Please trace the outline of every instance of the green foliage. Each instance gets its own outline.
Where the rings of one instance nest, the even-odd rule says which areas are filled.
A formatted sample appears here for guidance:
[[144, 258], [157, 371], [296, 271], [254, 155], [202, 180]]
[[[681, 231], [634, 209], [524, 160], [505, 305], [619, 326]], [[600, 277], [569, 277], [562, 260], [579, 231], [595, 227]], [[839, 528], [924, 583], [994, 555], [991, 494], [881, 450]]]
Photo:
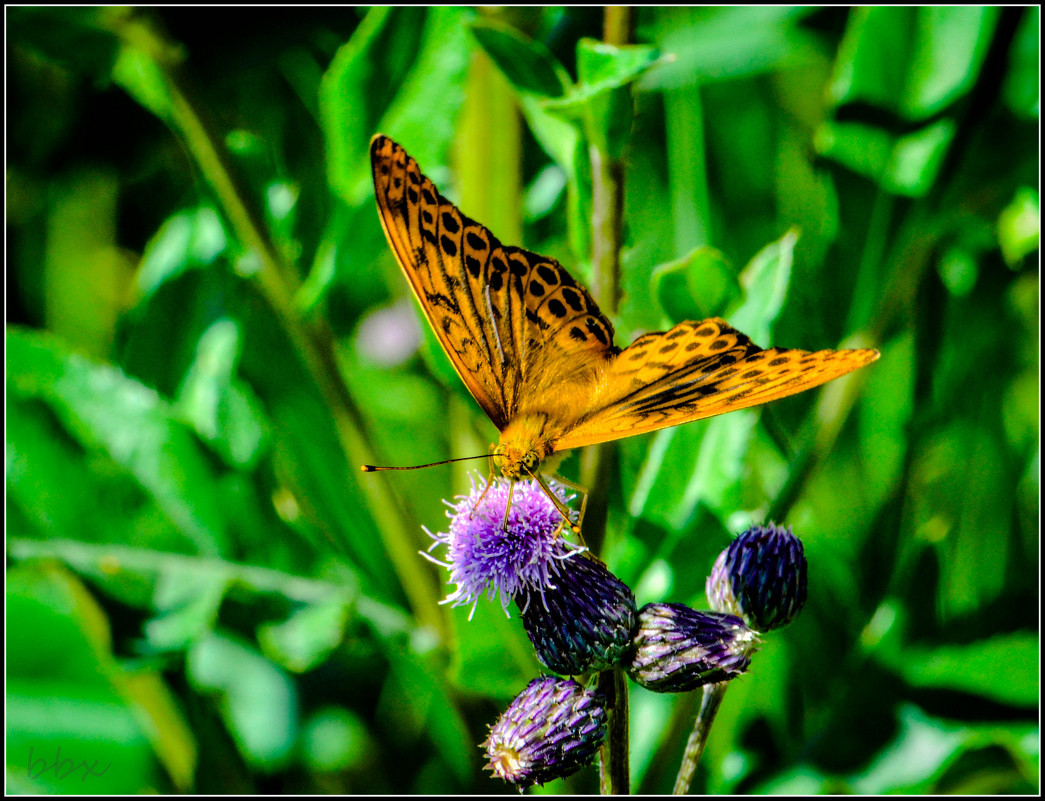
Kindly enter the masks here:
[[[605, 484], [589, 488], [608, 503], [599, 553], [640, 599], [703, 605], [704, 577], [731, 534], [769, 518], [793, 526], [809, 557], [809, 605], [793, 626], [769, 636], [750, 673], [730, 685], [693, 787], [700, 792], [1036, 793], [1038, 789], [1039, 239], [1039, 11], [1035, 8], [641, 8], [633, 46], [601, 43], [601, 9], [277, 9], [219, 28], [221, 9], [11, 9], [8, 19], [7, 638], [7, 789], [35, 793], [508, 793], [480, 769], [485, 728], [540, 669], [518, 619], [484, 603], [474, 613], [441, 605], [447, 574], [418, 555], [445, 521], [443, 500], [468, 489], [467, 467], [364, 476], [358, 464], [413, 464], [484, 453], [496, 434], [426, 333], [380, 229], [369, 182], [368, 141], [378, 130], [400, 141], [449, 198], [503, 198], [490, 188], [517, 187], [511, 199], [462, 209], [480, 221], [518, 217], [526, 247], [559, 258], [579, 280], [591, 280], [593, 155], [625, 158], [625, 229], [617, 344], [687, 318], [722, 315], [763, 346], [880, 348], [877, 364], [813, 393], [619, 443]], [[632, 691], [632, 788], [669, 792], [698, 696], [659, 696]], [[594, 770], [548, 786], [552, 791], [594, 792]], [[561, 472], [576, 480], [579, 459], [568, 458]]]

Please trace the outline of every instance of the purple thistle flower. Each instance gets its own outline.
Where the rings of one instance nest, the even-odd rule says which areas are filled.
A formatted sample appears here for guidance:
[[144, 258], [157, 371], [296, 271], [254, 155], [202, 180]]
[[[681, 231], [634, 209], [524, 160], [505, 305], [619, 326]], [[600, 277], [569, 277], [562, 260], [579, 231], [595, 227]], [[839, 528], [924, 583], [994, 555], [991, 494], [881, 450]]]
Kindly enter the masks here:
[[805, 603], [807, 592], [807, 565], [801, 541], [789, 530], [770, 523], [764, 526], [755, 526], [738, 536], [720, 553], [707, 580], [705, 592], [712, 609], [742, 616], [752, 628], [763, 632], [784, 626], [796, 617]]
[[[456, 606], [472, 603], [471, 618], [480, 597], [485, 594], [490, 601], [498, 596], [507, 615], [510, 601], [520, 592], [554, 587], [562, 569], [562, 562], [586, 549], [564, 539], [562, 535], [563, 518], [538, 482], [530, 480], [515, 482], [506, 532], [502, 527], [511, 482], [498, 478], [486, 491], [486, 483], [473, 481], [472, 491], [466, 496], [459, 496], [456, 503], [447, 503], [451, 520], [448, 533], [425, 531], [434, 541], [429, 551], [443, 544], [448, 550], [445, 562], [423, 553], [430, 560], [450, 570], [449, 582], [457, 587], [443, 602]], [[553, 483], [552, 489], [564, 503], [572, 498]]]
[[570, 775], [591, 760], [606, 735], [606, 712], [600, 697], [595, 691], [585, 690], [578, 682], [550, 677], [541, 677], [531, 681], [490, 729], [489, 735], [481, 747], [485, 748], [489, 760], [486, 768], [503, 780], [523, 787]]
[[657, 692], [679, 692], [735, 678], [746, 670], [759, 643], [757, 635], [739, 617], [717, 612], [700, 612], [678, 603], [650, 603], [638, 612], [637, 629], [627, 670], [630, 677], [645, 688]]

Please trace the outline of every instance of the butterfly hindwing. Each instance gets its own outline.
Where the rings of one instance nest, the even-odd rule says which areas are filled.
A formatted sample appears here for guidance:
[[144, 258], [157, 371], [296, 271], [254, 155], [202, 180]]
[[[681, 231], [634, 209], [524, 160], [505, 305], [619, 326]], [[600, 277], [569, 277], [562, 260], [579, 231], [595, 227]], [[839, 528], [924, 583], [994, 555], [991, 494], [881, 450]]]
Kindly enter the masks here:
[[810, 389], [874, 361], [879, 353], [870, 349], [813, 352], [778, 348], [763, 350], [719, 318], [679, 324], [668, 332], [644, 335], [619, 354], [602, 374], [595, 405], [581, 415], [578, 421], [555, 441], [556, 451], [626, 437], [753, 406]]
[[612, 327], [587, 293], [554, 259], [500, 243], [490, 230], [466, 216], [442, 196], [409, 155], [394, 141], [379, 135], [371, 141], [371, 155], [376, 198], [383, 226], [397, 259], [440, 342], [466, 386], [496, 426], [503, 430], [522, 402], [539, 400], [540, 393], [568, 381], [570, 373], [614, 354]]

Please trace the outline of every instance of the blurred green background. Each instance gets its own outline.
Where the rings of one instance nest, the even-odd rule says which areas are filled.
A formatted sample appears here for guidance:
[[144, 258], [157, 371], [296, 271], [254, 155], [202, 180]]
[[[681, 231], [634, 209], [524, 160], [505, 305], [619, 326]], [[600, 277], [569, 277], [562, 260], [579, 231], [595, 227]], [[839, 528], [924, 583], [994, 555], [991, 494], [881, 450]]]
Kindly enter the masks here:
[[[810, 560], [809, 604], [795, 624], [768, 637], [749, 674], [731, 684], [693, 787], [711, 793], [1037, 793], [1039, 764], [1038, 8], [867, 8], [640, 9], [631, 48], [604, 49], [602, 9], [8, 9], [7, 14], [7, 790], [15, 793], [511, 793], [481, 770], [486, 727], [540, 669], [518, 620], [483, 602], [474, 616], [441, 605], [447, 574], [416, 555], [446, 523], [443, 499], [468, 490], [468, 467], [362, 476], [359, 463], [410, 464], [484, 452], [496, 435], [426, 331], [380, 229], [369, 178], [368, 140], [378, 130], [399, 140], [450, 198], [504, 239], [559, 258], [582, 283], [599, 284], [591, 266], [592, 153], [622, 160], [626, 184], [617, 344], [684, 319], [721, 314], [764, 347], [879, 347], [882, 359], [848, 378], [772, 405], [628, 440], [603, 453], [590, 540], [642, 603], [673, 600], [704, 608], [703, 583], [729, 536], [768, 518], [794, 526]], [[669, 792], [699, 695], [664, 696], [631, 692], [633, 789]], [[592, 768], [546, 790], [590, 793], [598, 785]], [[576, 454], [560, 470], [576, 480], [584, 470]]]

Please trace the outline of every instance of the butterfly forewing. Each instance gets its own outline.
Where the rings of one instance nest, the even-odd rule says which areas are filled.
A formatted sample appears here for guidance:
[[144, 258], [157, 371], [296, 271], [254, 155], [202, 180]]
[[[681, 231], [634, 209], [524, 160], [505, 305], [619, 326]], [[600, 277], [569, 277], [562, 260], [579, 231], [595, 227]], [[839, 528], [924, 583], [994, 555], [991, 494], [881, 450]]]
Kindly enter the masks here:
[[538, 400], [541, 392], [571, 381], [573, 375], [613, 356], [613, 327], [586, 293], [555, 260], [513, 246], [503, 246], [490, 230], [466, 216], [442, 196], [409, 155], [394, 141], [379, 135], [371, 141], [371, 156], [376, 198], [384, 230], [401, 267], [443, 347], [471, 393], [497, 427], [503, 430], [521, 404]]
[[464, 227], [459, 212], [442, 198], [433, 184], [420, 171], [415, 161], [398, 145], [388, 138], [377, 136], [371, 142], [371, 157], [376, 199], [386, 236], [411, 287], [443, 348], [472, 395], [497, 426], [503, 426], [507, 420], [508, 406], [502, 390], [509, 382], [502, 373], [503, 361], [491, 357], [497, 346], [491, 342], [483, 308], [482, 287], [469, 281], [461, 241]]
[[555, 444], [557, 450], [597, 443], [655, 430], [761, 404], [804, 391], [841, 376], [877, 359], [879, 352], [869, 349], [813, 352], [776, 348], [764, 350], [720, 319], [711, 319], [700, 322], [684, 322], [667, 332], [643, 335], [617, 356], [602, 376], [592, 404], [571, 428], [558, 437]]

